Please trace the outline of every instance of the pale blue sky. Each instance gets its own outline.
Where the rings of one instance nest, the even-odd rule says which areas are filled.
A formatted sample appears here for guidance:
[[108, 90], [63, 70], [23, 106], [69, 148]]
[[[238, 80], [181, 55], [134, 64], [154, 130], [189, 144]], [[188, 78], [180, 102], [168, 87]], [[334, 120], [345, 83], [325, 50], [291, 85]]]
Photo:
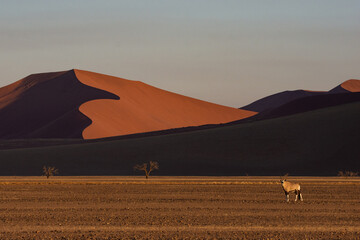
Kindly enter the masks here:
[[116, 0], [76, 0], [53, 1], [49, 0], [0, 0], [0, 86], [6, 85], [32, 73], [58, 71], [76, 68], [142, 81], [157, 87], [189, 96], [229, 106], [238, 107], [245, 105], [257, 99], [280, 91], [298, 89], [327, 90], [350, 78], [360, 78], [360, 0], [304, 0], [300, 1], [282, 0], [251, 0], [247, 1], [233, 0]]

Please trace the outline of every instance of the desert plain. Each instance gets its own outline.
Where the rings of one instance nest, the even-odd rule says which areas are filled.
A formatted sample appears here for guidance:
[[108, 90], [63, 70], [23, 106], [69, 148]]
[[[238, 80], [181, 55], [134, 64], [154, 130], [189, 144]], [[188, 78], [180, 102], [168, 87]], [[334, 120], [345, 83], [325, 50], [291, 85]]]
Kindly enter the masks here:
[[281, 188], [279, 177], [171, 177], [151, 176], [147, 181], [143, 176], [125, 177], [68, 177], [57, 176], [47, 179], [43, 177], [0, 177], [0, 239], [360, 239], [360, 178], [322, 177], [288, 177], [289, 181], [301, 182], [304, 201], [295, 203], [293, 194], [289, 203], [285, 203], [285, 196]]

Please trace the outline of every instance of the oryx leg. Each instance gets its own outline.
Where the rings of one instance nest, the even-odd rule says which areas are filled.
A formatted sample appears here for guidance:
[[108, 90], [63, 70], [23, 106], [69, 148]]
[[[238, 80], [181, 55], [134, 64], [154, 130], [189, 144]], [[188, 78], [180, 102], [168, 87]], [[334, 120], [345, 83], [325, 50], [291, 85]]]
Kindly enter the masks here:
[[303, 201], [303, 198], [301, 192], [299, 192], [300, 201]]
[[298, 190], [295, 190], [295, 203], [298, 199], [298, 194], [299, 194]]
[[287, 192], [285, 192], [286, 198], [286, 202], [289, 202], [289, 193]]

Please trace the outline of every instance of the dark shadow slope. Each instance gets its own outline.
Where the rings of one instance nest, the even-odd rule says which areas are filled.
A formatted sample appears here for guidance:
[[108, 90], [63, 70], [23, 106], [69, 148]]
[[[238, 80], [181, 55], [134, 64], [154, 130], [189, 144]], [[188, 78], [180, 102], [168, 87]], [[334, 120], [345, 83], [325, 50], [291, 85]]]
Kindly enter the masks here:
[[247, 173], [251, 175], [280, 175], [286, 173], [293, 175], [334, 175], [340, 170], [360, 171], [360, 165], [360, 102], [356, 102], [283, 117], [248, 123], [189, 132], [138, 138], [69, 145], [38, 148], [5, 150], [0, 151], [0, 175], [40, 175], [42, 166], [46, 164], [55, 166], [60, 169], [61, 175], [132, 175], [135, 164], [151, 160], [160, 162], [160, 169], [154, 174], [169, 175], [243, 175]]
[[78, 110], [79, 106], [85, 102], [96, 99], [104, 98], [109, 99], [120, 99], [116, 95], [85, 85], [78, 81], [73, 70], [69, 71], [53, 73], [33, 74], [15, 83], [0, 89], [0, 139], [7, 139], [42, 138], [82, 138], [82, 132], [84, 128], [91, 124], [91, 120], [86, 117]]
[[330, 90], [329, 93], [349, 93], [349, 91], [345, 89], [340, 85]]

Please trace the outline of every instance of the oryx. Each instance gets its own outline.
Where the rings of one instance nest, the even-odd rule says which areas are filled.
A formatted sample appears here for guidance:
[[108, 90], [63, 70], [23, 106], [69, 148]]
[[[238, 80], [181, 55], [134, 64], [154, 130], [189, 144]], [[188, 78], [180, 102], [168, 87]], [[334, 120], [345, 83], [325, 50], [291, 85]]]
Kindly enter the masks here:
[[286, 196], [286, 201], [289, 202], [289, 194], [290, 192], [294, 192], [296, 196], [295, 199], [295, 201], [297, 201], [299, 197], [300, 201], [303, 201], [303, 198], [300, 189], [300, 184], [296, 183], [294, 183], [290, 182], [285, 179], [282, 180], [280, 180], [281, 184]]

